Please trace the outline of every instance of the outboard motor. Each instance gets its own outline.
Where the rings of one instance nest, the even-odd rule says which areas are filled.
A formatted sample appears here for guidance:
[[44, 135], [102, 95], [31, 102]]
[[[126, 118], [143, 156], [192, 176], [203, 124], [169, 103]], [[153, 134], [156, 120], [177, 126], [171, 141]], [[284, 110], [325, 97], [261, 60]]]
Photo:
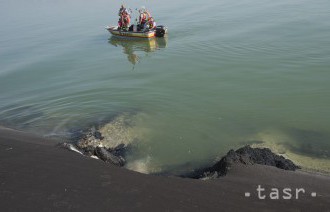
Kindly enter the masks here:
[[158, 37], [164, 37], [165, 34], [167, 34], [167, 27], [163, 26], [164, 25], [160, 25], [156, 27], [156, 31], [155, 36]]

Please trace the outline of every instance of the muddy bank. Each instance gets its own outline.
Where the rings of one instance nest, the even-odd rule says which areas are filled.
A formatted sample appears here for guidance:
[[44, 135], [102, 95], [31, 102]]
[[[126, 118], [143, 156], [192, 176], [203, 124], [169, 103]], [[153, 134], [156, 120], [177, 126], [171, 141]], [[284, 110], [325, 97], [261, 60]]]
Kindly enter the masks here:
[[[76, 154], [54, 145], [50, 145], [51, 141], [29, 134], [1, 128], [0, 133], [0, 206], [4, 211], [89, 211], [93, 210], [102, 211], [176, 211], [217, 211], [221, 209], [231, 211], [254, 211], [258, 210], [265, 211], [293, 210], [326, 211], [330, 203], [330, 177], [304, 173], [297, 171], [287, 171], [269, 166], [255, 164], [249, 166], [238, 164], [234, 164], [226, 176], [206, 181], [183, 178], [148, 175], [133, 172], [102, 161]], [[282, 198], [284, 187], [292, 189], [292, 198], [288, 200]], [[279, 199], [274, 200], [270, 198], [270, 190], [275, 187], [279, 192]], [[259, 199], [256, 185], [261, 185], [265, 190], [261, 193], [267, 198]], [[303, 188], [305, 192], [296, 199], [293, 191], [297, 188]], [[245, 196], [246, 192], [250, 192], [250, 197]], [[310, 196], [312, 192], [316, 193], [315, 197]]]

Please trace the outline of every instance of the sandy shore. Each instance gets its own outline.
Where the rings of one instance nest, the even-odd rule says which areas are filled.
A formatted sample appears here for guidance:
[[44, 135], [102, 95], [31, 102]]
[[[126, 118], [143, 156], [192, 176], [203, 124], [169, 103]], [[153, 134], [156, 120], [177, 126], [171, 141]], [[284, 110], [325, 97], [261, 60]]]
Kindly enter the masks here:
[[[207, 181], [147, 175], [137, 173], [105, 163], [102, 161], [86, 157], [55, 146], [56, 142], [47, 140], [33, 135], [4, 128], [0, 128], [0, 207], [2, 211], [277, 211], [281, 210], [286, 211], [325, 211], [330, 210], [330, 177], [296, 171], [296, 172], [282, 170], [272, 167], [258, 165], [248, 166], [236, 166], [232, 168], [227, 176], [217, 179]], [[283, 193], [283, 189], [292, 195], [290, 199], [282, 199], [290, 196]], [[270, 199], [276, 197], [276, 189], [278, 189], [279, 199]], [[265, 190], [257, 192], [258, 185]], [[296, 190], [298, 190], [298, 199], [296, 199]], [[258, 198], [265, 196], [265, 200]]]

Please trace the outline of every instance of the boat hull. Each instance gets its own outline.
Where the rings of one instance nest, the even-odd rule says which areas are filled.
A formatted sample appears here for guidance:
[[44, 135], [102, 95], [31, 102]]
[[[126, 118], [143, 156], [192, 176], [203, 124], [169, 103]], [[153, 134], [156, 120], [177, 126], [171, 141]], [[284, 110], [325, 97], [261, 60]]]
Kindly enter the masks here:
[[106, 27], [107, 30], [113, 35], [118, 37], [122, 37], [139, 38], [151, 38], [155, 37], [156, 31], [154, 30], [147, 31], [145, 32], [138, 32], [128, 31], [118, 30], [118, 27]]

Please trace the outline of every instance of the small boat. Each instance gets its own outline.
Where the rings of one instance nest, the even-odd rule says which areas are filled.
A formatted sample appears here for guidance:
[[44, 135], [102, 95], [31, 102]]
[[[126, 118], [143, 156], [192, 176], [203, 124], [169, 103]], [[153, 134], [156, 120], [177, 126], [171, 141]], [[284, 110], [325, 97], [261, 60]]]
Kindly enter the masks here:
[[106, 29], [113, 35], [119, 37], [141, 38], [147, 38], [160, 37], [164, 37], [167, 33], [167, 27], [161, 25], [159, 26], [158, 26], [154, 29], [149, 30], [145, 31], [141, 31], [133, 30], [133, 26], [129, 28], [132, 29], [127, 31], [119, 29], [118, 26], [107, 26]]

